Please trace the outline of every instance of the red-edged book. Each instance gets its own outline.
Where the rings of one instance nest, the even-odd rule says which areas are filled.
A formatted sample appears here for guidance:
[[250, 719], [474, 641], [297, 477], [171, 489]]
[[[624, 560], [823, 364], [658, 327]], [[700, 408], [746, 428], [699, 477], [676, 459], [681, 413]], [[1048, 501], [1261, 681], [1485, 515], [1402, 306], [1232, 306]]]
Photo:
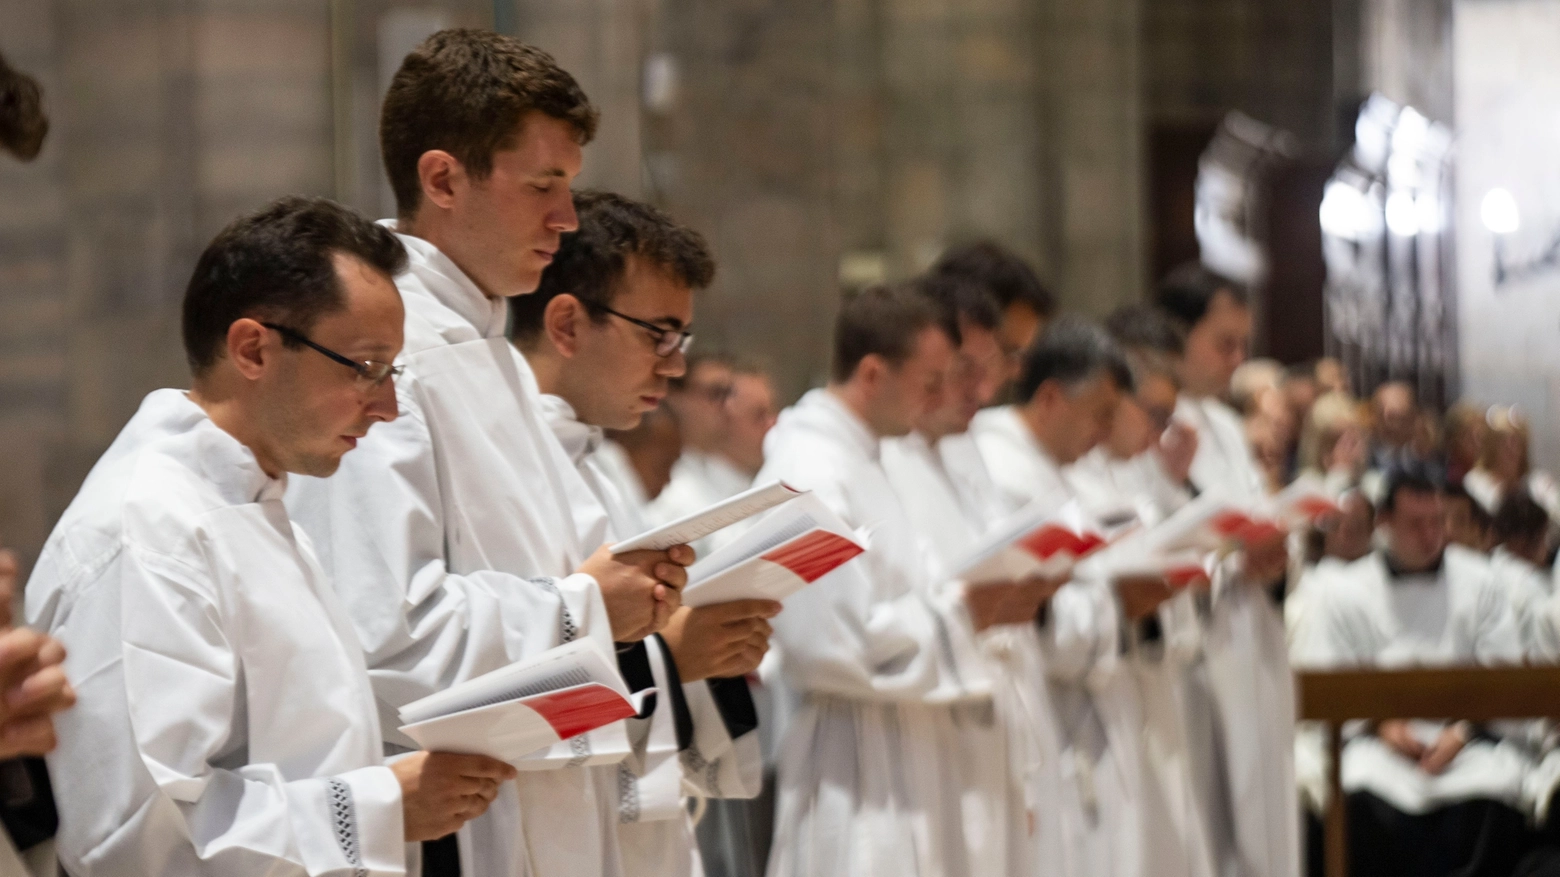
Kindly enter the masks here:
[[742, 599], [764, 599], [781, 600], [862, 554], [866, 548], [848, 526], [813, 494], [806, 492], [768, 512], [740, 537], [695, 563], [688, 571], [689, 581], [682, 594], [682, 603], [694, 608]]
[[615, 667], [615, 660], [592, 640], [577, 640], [533, 658], [485, 674], [400, 708], [401, 730], [426, 750], [486, 755], [513, 763], [561, 741], [640, 713], [654, 688], [630, 694]]
[[1076, 503], [1069, 503], [1055, 511], [1026, 510], [993, 530], [982, 543], [955, 566], [951, 577], [972, 585], [1018, 581], [1028, 578], [1065, 575], [1076, 563], [1108, 545], [1110, 540], [1090, 525]]

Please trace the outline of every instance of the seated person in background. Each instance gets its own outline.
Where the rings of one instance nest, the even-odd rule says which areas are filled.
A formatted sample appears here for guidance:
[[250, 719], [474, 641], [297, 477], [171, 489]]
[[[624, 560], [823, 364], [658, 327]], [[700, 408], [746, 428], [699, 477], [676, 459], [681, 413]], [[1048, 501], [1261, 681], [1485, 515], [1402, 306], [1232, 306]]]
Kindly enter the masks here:
[[[1317, 583], [1294, 647], [1297, 661], [1320, 668], [1499, 665], [1522, 660], [1521, 636], [1507, 596], [1484, 557], [1446, 543], [1443, 502], [1439, 486], [1421, 471], [1412, 470], [1391, 475], [1377, 516], [1386, 545]], [[1401, 719], [1384, 721], [1347, 741], [1343, 752], [1342, 781], [1348, 800], [1350, 867], [1354, 874], [1435, 875], [1510, 874], [1526, 845], [1524, 817], [1516, 808], [1531, 761], [1521, 749], [1465, 722]]]
[[1551, 523], [1547, 514], [1524, 489], [1509, 492], [1493, 518], [1492, 528], [1495, 546], [1490, 559], [1497, 581], [1504, 587], [1522, 634], [1523, 646], [1528, 663], [1553, 663], [1560, 660], [1560, 638], [1549, 612], [1554, 590], [1549, 565], [1551, 546]]
[[1295, 641], [1296, 633], [1308, 615], [1309, 602], [1316, 586], [1315, 582], [1338, 572], [1370, 552], [1375, 528], [1375, 508], [1360, 490], [1348, 490], [1338, 500], [1339, 512], [1325, 516], [1308, 536], [1314, 545], [1314, 557], [1309, 558], [1301, 575], [1284, 602], [1285, 623], [1291, 644]]
[[1480, 553], [1488, 553], [1493, 546], [1491, 514], [1466, 491], [1462, 485], [1454, 485], [1446, 488], [1444, 492], [1445, 524], [1447, 542]]
[[1389, 381], [1379, 386], [1371, 397], [1371, 413], [1373, 433], [1368, 466], [1374, 470], [1385, 473], [1413, 464], [1422, 463], [1413, 446], [1419, 410], [1413, 387], [1404, 381]]
[[1531, 497], [1553, 518], [1560, 519], [1560, 484], [1547, 472], [1533, 469], [1531, 465], [1531, 434], [1528, 419], [1516, 406], [1497, 406], [1490, 409], [1486, 418], [1485, 442], [1477, 466], [1464, 477], [1463, 486], [1491, 517], [1497, 512], [1505, 496], [1514, 490], [1525, 488]]
[[91, 473], [49, 538], [27, 589], [29, 619], [71, 647], [67, 668], [81, 687], [81, 706], [59, 720], [60, 750], [50, 759], [62, 819], [58, 846], [63, 866], [74, 875], [401, 874], [407, 867], [407, 843], [446, 836], [485, 811], [515, 769], [487, 757], [415, 752], [387, 765], [376, 700], [360, 642], [309, 541], [290, 519], [281, 499], [291, 472], [328, 477], [368, 431], [398, 417], [393, 363], [402, 349], [403, 305], [391, 278], [407, 264], [404, 249], [389, 231], [324, 199], [285, 198], [226, 227], [200, 256], [185, 296], [182, 328], [193, 388], [152, 392]]
[[1443, 426], [1448, 485], [1461, 485], [1466, 476], [1477, 466], [1489, 431], [1486, 418], [1487, 408], [1464, 400], [1454, 403], [1447, 411], [1443, 419]]
[[1304, 422], [1299, 442], [1298, 463], [1301, 474], [1322, 479], [1328, 493], [1337, 496], [1359, 483], [1366, 464], [1366, 427], [1359, 403], [1350, 396], [1332, 393], [1320, 397], [1310, 409], [1310, 414]]

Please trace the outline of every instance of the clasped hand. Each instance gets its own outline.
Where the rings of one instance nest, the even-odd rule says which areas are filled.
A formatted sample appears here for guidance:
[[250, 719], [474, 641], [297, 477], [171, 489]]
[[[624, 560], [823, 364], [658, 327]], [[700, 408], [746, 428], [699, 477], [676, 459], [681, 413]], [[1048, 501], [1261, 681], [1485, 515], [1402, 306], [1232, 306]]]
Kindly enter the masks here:
[[613, 639], [617, 642], [634, 642], [661, 630], [681, 604], [681, 590], [687, 582], [687, 566], [694, 562], [696, 554], [688, 545], [677, 545], [665, 551], [644, 550], [627, 552], [614, 556], [608, 546], [601, 546], [577, 571], [591, 575], [598, 583], [611, 625]]

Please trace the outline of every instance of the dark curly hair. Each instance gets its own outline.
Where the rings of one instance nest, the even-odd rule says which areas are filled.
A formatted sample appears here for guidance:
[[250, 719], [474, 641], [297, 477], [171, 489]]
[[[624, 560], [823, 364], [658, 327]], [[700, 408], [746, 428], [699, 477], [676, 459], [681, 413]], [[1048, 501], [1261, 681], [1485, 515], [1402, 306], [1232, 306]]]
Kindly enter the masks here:
[[573, 195], [579, 229], [564, 236], [535, 293], [511, 299], [511, 337], [524, 344], [535, 339], [542, 331], [546, 307], [556, 296], [568, 294], [581, 301], [598, 320], [608, 318], [602, 307], [609, 307], [617, 294], [631, 254], [651, 264], [681, 285], [694, 290], [706, 288], [713, 280], [716, 265], [701, 234], [679, 224], [655, 207], [613, 193], [581, 190]]

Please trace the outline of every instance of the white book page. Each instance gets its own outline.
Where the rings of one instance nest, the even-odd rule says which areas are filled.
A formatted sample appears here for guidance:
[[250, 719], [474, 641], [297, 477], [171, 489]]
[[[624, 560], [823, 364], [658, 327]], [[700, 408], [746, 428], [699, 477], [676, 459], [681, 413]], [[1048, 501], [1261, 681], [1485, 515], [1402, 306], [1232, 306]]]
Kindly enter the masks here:
[[757, 486], [712, 506], [646, 532], [612, 546], [612, 553], [619, 554], [636, 550], [664, 550], [679, 544], [690, 544], [720, 530], [794, 499], [804, 493], [775, 480], [767, 485]]
[[582, 639], [557, 647], [532, 658], [487, 673], [404, 706], [398, 711], [402, 722], [408, 725], [484, 706], [593, 682], [609, 686], [627, 698], [629, 692], [615, 668], [615, 660], [593, 641]]
[[689, 567], [689, 587], [803, 535], [813, 529], [823, 529], [853, 539], [847, 525], [813, 494], [806, 492], [784, 505], [769, 512], [739, 537]]

